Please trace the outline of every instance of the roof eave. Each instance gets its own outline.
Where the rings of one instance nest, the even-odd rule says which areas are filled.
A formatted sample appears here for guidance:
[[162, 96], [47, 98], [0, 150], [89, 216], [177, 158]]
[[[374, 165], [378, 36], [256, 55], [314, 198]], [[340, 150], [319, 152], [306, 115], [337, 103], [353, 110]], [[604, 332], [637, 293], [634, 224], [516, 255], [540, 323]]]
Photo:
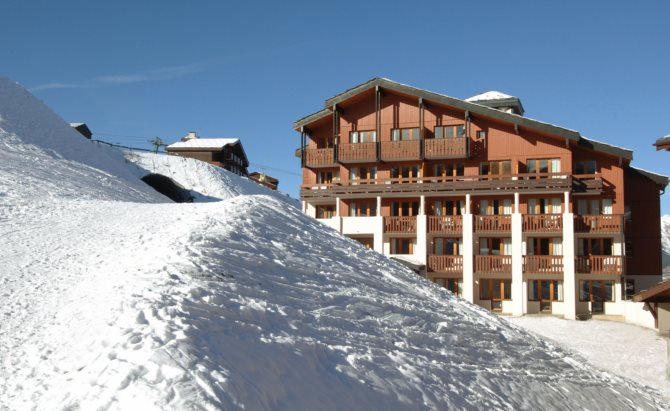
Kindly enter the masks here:
[[668, 185], [670, 181], [669, 177], [642, 169], [634, 167], [629, 167], [645, 177], [649, 179], [658, 185], [662, 188], [664, 188]]
[[293, 128], [297, 131], [301, 131], [301, 128], [315, 121], [323, 118], [333, 113], [328, 107], [317, 112], [313, 113], [298, 120], [293, 123]]

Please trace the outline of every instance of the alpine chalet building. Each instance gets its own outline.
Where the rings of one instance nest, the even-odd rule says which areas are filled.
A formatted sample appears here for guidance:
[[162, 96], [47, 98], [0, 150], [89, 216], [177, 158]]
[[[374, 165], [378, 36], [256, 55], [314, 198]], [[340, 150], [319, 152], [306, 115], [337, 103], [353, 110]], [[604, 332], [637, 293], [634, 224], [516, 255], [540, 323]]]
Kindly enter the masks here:
[[661, 280], [660, 193], [669, 182], [666, 177], [631, 167], [632, 151], [585, 138], [576, 131], [526, 118], [520, 99], [494, 91], [463, 100], [378, 78], [352, 88], [325, 101], [325, 108], [293, 123], [302, 138], [300, 153], [303, 170], [301, 197], [304, 212], [368, 247], [414, 266], [429, 279], [490, 310], [515, 315], [544, 312], [572, 318], [588, 313], [623, 314], [627, 297]]

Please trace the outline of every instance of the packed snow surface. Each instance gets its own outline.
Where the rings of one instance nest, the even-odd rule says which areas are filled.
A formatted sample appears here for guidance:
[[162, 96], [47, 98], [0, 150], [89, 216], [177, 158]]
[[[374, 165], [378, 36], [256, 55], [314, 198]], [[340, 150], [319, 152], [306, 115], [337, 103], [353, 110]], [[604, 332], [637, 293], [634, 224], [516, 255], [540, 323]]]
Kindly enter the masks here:
[[482, 101], [497, 100], [513, 98], [515, 97], [496, 91], [489, 91], [484, 93], [473, 96], [469, 98], [465, 99], [465, 101], [472, 102]]
[[575, 352], [596, 367], [658, 389], [670, 400], [670, 380], [667, 376], [668, 359], [667, 354], [668, 344], [666, 339], [653, 330], [626, 323], [614, 321], [571, 321], [549, 316], [525, 316], [508, 319], [513, 323], [555, 341], [564, 348]]
[[[657, 391], [588, 366], [580, 358], [454, 296], [373, 251], [369, 251], [301, 213], [291, 201], [223, 171], [220, 183], [214, 183], [210, 170], [194, 160], [183, 160], [184, 171], [174, 171], [171, 159], [146, 157], [135, 161], [141, 167], [168, 170], [207, 202], [175, 205], [139, 183], [137, 166], [77, 136], [46, 107], [8, 79], [0, 79], [0, 182], [0, 229], [2, 270], [0, 274], [0, 409], [243, 409], [247, 410], [414, 409], [665, 409], [668, 404]], [[204, 182], [187, 179], [202, 173]]]

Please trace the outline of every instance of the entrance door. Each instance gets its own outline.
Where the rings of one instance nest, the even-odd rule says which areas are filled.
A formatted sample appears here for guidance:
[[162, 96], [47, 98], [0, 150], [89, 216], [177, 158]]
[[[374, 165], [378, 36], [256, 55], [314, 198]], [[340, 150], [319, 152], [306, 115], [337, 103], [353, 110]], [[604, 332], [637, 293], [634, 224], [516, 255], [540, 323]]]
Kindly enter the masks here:
[[551, 313], [552, 309], [552, 283], [549, 281], [540, 281], [540, 311], [544, 313]]
[[604, 303], [603, 294], [602, 283], [598, 281], [592, 281], [591, 300], [592, 313], [604, 313]]

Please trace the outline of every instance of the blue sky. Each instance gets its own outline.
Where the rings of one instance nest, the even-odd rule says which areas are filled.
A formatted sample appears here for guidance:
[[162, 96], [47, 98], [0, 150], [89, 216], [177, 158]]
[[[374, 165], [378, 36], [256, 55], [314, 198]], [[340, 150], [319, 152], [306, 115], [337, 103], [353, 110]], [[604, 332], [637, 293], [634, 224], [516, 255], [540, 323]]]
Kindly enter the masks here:
[[[26, 86], [68, 121], [87, 121], [97, 138], [133, 146], [148, 147], [147, 141], [157, 135], [170, 144], [191, 130], [203, 137], [240, 137], [255, 170], [262, 170], [280, 179], [280, 188], [296, 197], [300, 181], [299, 161], [292, 155], [301, 138], [291, 127], [293, 121], [322, 108], [326, 98], [375, 77], [384, 77], [462, 99], [492, 89], [521, 97], [528, 117], [578, 130], [587, 137], [634, 150], [634, 166], [670, 175], [670, 153], [654, 151], [653, 140], [670, 133], [670, 31], [667, 26], [670, 2], [576, 1], [493, 1], [333, 2], [115, 1], [25, 1], [3, 4], [1, 73]], [[670, 214], [669, 195], [662, 196], [662, 213]]]

